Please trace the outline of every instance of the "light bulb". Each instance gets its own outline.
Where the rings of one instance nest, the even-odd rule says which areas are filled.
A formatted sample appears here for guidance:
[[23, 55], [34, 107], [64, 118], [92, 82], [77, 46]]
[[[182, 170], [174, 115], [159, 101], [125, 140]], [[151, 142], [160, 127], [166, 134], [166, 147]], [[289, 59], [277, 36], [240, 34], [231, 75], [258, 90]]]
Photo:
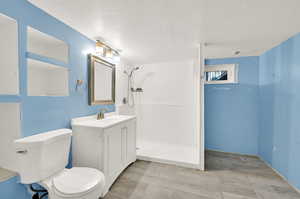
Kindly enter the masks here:
[[103, 43], [98, 40], [96, 42], [95, 54], [99, 56], [103, 56], [104, 54], [104, 47]]

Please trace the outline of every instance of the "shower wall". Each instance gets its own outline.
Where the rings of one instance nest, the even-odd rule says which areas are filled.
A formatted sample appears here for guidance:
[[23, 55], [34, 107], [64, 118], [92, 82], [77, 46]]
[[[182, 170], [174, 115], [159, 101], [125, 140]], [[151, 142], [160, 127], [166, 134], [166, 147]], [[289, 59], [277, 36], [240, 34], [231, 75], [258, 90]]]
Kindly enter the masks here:
[[122, 103], [123, 98], [127, 96], [127, 77], [124, 73], [125, 70], [130, 70], [131, 68], [130, 69], [131, 64], [125, 59], [122, 58], [119, 64], [116, 65], [116, 96], [115, 100], [116, 108], [124, 106], [123, 105], [123, 101]]
[[156, 63], [143, 65], [143, 67], [135, 73], [134, 80], [135, 87], [141, 87], [143, 92], [134, 94], [136, 104], [135, 109], [138, 120], [137, 125], [137, 142], [139, 148], [142, 142], [146, 142], [157, 143], [169, 145], [196, 147], [198, 138], [195, 129], [195, 110], [192, 108], [195, 106], [194, 85], [194, 61], [182, 61], [180, 62]]

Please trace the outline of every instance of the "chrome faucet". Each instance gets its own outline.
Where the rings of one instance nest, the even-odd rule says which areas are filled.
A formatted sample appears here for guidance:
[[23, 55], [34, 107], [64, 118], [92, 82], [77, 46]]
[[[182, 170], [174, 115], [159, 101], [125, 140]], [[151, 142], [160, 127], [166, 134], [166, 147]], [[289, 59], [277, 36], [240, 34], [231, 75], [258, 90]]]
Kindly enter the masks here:
[[97, 120], [101, 120], [104, 119], [104, 113], [108, 110], [104, 108], [102, 109], [100, 109], [100, 111], [97, 115]]

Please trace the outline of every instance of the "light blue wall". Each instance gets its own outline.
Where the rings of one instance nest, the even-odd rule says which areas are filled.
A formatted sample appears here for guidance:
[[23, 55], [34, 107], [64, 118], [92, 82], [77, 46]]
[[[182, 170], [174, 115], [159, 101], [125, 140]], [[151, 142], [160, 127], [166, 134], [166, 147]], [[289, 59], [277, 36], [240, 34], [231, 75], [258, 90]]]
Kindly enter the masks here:
[[259, 127], [258, 114], [258, 98], [259, 90], [258, 83], [259, 57], [243, 57], [239, 58], [213, 59], [206, 60], [206, 65], [225, 64], [239, 64], [239, 84], [205, 85], [205, 140], [206, 148], [216, 150], [246, 154], [251, 154], [256, 155], [258, 147], [258, 131]]
[[285, 177], [292, 184], [300, 189], [300, 133], [299, 129], [300, 117], [300, 33], [274, 48], [268, 51], [259, 57], [249, 57], [206, 60], [206, 65], [233, 63], [238, 63], [240, 67], [239, 73], [240, 85], [205, 85], [205, 124], [206, 148], [228, 152], [244, 153], [249, 154], [257, 154]]
[[[279, 46], [258, 57], [249, 57], [207, 60], [206, 64], [210, 65], [217, 64], [235, 63], [239, 64], [239, 84], [223, 85], [206, 85], [205, 109], [206, 119], [205, 123], [206, 137], [206, 148], [224, 151], [251, 154], [258, 154], [286, 177], [291, 183], [300, 188], [300, 154], [300, 134], [298, 129], [300, 108], [300, 94], [299, 90], [300, 80], [300, 34], [290, 39]], [[75, 92], [75, 79], [84, 79], [87, 83], [87, 57], [82, 52], [95, 46], [93, 42], [69, 27], [24, 0], [1, 1], [0, 12], [18, 20], [19, 26], [20, 81], [21, 91], [20, 96], [0, 96], [0, 102], [20, 102], [22, 106], [22, 134], [26, 136], [49, 130], [66, 127], [70, 127], [70, 118], [96, 113], [100, 106], [92, 107], [88, 106], [87, 87], [81, 92]], [[26, 96], [27, 71], [26, 66], [26, 29], [27, 25], [54, 36], [70, 44], [70, 63], [66, 66], [70, 69], [70, 97], [30, 97]], [[0, 183], [0, 197], [7, 199], [29, 199], [24, 186], [17, 183], [17, 177], [4, 182]], [[258, 90], [258, 76], [260, 72], [260, 88]], [[114, 110], [114, 106], [109, 106], [109, 110]], [[49, 62], [55, 61], [45, 59]]]
[[300, 132], [299, 128], [300, 120], [300, 33], [287, 41], [263, 54], [260, 58], [260, 121], [259, 148], [259, 155], [265, 160], [274, 168], [287, 178], [291, 183], [300, 189]]
[[[94, 47], [94, 42], [77, 32], [71, 28], [32, 5], [25, 0], [9, 0], [0, 2], [0, 12], [17, 20], [19, 29], [19, 45], [20, 87], [20, 96], [6, 96], [0, 95], [0, 102], [20, 102], [22, 107], [22, 135], [27, 136], [41, 132], [61, 128], [70, 127], [70, 119], [74, 117], [84, 116], [90, 114], [94, 114], [99, 110], [100, 106], [88, 106], [88, 101], [87, 84], [82, 91], [78, 92], [75, 89], [75, 83], [76, 79], [82, 79], [87, 83], [87, 57], [83, 52]], [[64, 41], [69, 44], [70, 50], [69, 64], [65, 66], [70, 69], [69, 79], [70, 93], [70, 97], [30, 97], [26, 95], [27, 85], [27, 81], [26, 56], [31, 56], [26, 54], [26, 28], [28, 25]], [[16, 183], [16, 177], [6, 182], [0, 183], [0, 198], [11, 199], [24, 199], [30, 198], [23, 186]], [[57, 62], [53, 59], [41, 58], [49, 62]], [[114, 106], [106, 106], [110, 110], [114, 110]]]

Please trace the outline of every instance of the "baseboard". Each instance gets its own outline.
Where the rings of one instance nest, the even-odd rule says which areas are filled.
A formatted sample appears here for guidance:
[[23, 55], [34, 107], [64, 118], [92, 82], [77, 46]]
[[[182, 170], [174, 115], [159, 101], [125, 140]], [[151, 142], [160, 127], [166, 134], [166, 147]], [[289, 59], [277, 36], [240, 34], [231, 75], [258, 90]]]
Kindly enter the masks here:
[[222, 153], [227, 154], [239, 155], [247, 157], [251, 157], [258, 158], [260, 157], [258, 155], [248, 154], [241, 153], [231, 152], [226, 152], [218, 150], [212, 149], [207, 149], [204, 151], [209, 151]]
[[293, 185], [287, 180], [285, 176], [284, 176], [278, 171], [274, 168], [267, 162], [259, 156], [256, 156], [262, 161], [270, 168], [278, 175], [285, 181], [296, 191], [300, 194], [300, 189], [299, 189]]

